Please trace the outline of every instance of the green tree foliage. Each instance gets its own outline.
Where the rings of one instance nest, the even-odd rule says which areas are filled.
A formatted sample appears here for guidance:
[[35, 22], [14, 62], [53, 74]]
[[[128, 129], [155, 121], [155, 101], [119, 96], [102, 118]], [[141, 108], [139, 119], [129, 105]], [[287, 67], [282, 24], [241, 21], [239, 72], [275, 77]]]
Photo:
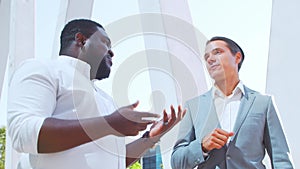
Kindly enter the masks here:
[[4, 169], [5, 167], [5, 152], [6, 136], [6, 131], [5, 127], [1, 127], [3, 128], [0, 128], [0, 169]]
[[142, 169], [142, 167], [140, 163], [139, 162], [138, 160], [137, 162], [136, 162], [127, 168], [128, 169]]

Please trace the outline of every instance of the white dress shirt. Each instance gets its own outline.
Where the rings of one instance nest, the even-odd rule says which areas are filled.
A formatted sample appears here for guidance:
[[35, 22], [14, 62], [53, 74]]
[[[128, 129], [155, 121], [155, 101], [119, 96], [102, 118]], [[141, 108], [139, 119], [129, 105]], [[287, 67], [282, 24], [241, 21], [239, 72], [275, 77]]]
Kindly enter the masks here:
[[[214, 86], [212, 92], [213, 92], [215, 108], [219, 119], [220, 124], [222, 129], [228, 132], [232, 132], [235, 124], [238, 113], [238, 112], [240, 105], [242, 96], [244, 93], [243, 83], [240, 81], [237, 85], [233, 91], [231, 95], [227, 96], [223, 94], [221, 90], [216, 86]], [[230, 139], [227, 140], [230, 141]]]
[[112, 99], [106, 94], [94, 85], [90, 80], [90, 65], [77, 59], [66, 56], [61, 56], [57, 59], [53, 60], [45, 60], [32, 59], [25, 61], [15, 73], [10, 84], [8, 102], [8, 133], [12, 140], [13, 147], [20, 152], [29, 153], [29, 159], [31, 168], [36, 169], [97, 169], [101, 168], [110, 169], [126, 169], [125, 161], [126, 151], [125, 141], [123, 137], [118, 137], [110, 135], [94, 141], [63, 151], [57, 153], [41, 154], [37, 153], [37, 144], [39, 132], [43, 123], [46, 118], [51, 117], [62, 119], [79, 119], [107, 115], [113, 112], [115, 109]]

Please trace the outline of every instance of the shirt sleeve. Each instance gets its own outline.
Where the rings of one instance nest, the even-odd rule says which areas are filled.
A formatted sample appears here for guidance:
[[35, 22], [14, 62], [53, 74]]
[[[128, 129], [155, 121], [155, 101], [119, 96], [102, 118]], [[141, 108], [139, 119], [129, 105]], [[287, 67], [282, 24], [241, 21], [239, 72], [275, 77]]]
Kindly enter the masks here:
[[25, 62], [14, 74], [9, 85], [8, 98], [7, 110], [8, 110], [7, 120], [8, 128], [8, 133], [12, 141], [13, 148], [20, 152], [35, 154], [37, 154], [37, 149], [39, 132], [42, 126], [45, 119], [51, 116], [55, 108], [56, 102], [56, 86], [55, 81], [52, 77], [48, 67], [41, 62], [31, 60]]

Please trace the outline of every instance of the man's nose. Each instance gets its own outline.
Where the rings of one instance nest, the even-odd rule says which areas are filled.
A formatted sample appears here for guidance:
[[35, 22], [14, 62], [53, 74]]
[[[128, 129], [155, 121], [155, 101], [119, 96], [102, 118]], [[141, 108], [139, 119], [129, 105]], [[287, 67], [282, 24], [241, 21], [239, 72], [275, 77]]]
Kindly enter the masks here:
[[215, 61], [216, 60], [214, 55], [210, 55], [207, 59], [208, 64], [213, 64]]

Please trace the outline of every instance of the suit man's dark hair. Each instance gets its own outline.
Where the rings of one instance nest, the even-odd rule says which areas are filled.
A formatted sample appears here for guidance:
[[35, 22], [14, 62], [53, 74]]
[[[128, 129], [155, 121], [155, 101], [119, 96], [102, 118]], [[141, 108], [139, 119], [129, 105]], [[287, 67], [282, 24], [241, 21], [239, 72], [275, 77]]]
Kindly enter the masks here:
[[60, 43], [61, 45], [59, 55], [63, 54], [64, 52], [71, 44], [75, 39], [75, 37], [76, 33], [80, 32], [81, 33], [87, 38], [88, 38], [94, 33], [97, 31], [98, 27], [104, 29], [103, 26], [96, 22], [91, 20], [85, 19], [76, 19], [67, 23], [63, 29], [61, 33], [60, 39]]
[[212, 37], [207, 43], [207, 44], [213, 41], [215, 41], [220, 40], [225, 42], [233, 55], [234, 55], [238, 52], [240, 52], [242, 57], [241, 60], [241, 61], [238, 66], [238, 71], [239, 71], [241, 67], [244, 60], [245, 55], [244, 54], [243, 50], [242, 49], [237, 43], [232, 40], [228, 38], [219, 36], [214, 36], [216, 37]]

